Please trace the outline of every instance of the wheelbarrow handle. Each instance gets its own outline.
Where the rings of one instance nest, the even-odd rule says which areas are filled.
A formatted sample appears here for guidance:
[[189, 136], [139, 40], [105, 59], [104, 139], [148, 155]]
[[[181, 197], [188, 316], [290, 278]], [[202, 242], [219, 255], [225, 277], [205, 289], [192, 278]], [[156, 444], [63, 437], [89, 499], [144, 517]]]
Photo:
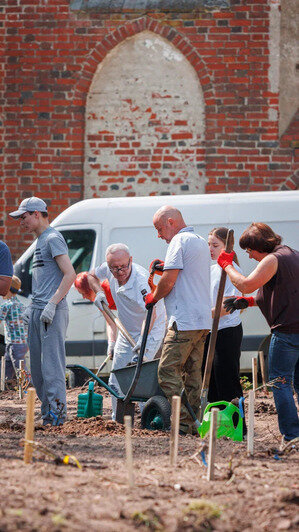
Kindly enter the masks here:
[[141, 345], [140, 350], [138, 356], [137, 366], [136, 367], [134, 376], [130, 387], [126, 395], [123, 400], [126, 404], [129, 402], [133, 394], [140, 374], [143, 358], [145, 351], [147, 339], [149, 332], [153, 309], [153, 307], [150, 307], [147, 312], [147, 314], [143, 333]]

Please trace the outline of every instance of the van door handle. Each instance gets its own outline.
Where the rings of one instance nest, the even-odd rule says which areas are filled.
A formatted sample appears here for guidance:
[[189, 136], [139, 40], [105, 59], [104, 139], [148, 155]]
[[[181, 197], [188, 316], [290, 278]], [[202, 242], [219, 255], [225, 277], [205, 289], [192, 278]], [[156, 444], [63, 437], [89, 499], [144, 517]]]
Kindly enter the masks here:
[[93, 304], [93, 302], [89, 300], [81, 299], [77, 300], [73, 300], [72, 303], [74, 305], [89, 305]]

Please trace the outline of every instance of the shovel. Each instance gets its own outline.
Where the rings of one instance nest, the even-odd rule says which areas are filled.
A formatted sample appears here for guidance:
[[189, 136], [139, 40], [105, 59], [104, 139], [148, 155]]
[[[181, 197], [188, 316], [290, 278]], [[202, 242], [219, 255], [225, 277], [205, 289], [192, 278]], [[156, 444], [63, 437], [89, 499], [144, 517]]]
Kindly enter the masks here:
[[[213, 322], [212, 327], [207, 356], [204, 375], [203, 379], [200, 399], [199, 420], [202, 423], [204, 412], [208, 402], [208, 393], [213, 362], [214, 358], [216, 341], [221, 310], [227, 274], [226, 274], [225, 270], [222, 269], [218, 291]], [[233, 248], [233, 241], [234, 231], [230, 229], [227, 235], [225, 249], [226, 252], [231, 252]]]
[[[136, 344], [131, 336], [122, 324], [121, 322], [110, 309], [108, 305], [104, 302], [102, 302], [102, 304], [103, 308], [102, 313], [107, 315], [110, 319], [116, 326], [127, 340], [133, 348], [134, 348]], [[110, 358], [109, 354], [107, 356], [96, 372], [97, 377], [106, 365]], [[84, 384], [83, 386], [85, 386], [89, 383], [91, 379], [88, 379]]]

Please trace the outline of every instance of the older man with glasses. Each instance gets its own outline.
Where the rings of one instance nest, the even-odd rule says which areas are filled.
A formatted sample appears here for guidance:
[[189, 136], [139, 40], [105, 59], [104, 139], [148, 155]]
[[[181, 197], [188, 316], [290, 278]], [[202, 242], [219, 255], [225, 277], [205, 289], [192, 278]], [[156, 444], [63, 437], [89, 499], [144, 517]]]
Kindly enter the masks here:
[[[108, 279], [112, 296], [116, 305], [119, 317], [122, 323], [137, 344], [134, 350], [121, 333], [117, 331], [116, 327], [107, 322], [108, 345], [108, 354], [113, 354], [112, 370], [124, 367], [134, 359], [141, 345], [142, 335], [146, 314], [144, 303], [144, 298], [150, 291], [148, 284], [149, 273], [141, 266], [133, 262], [128, 248], [124, 243], [110, 245], [106, 251], [106, 261], [88, 276], [89, 286], [96, 292], [95, 305], [102, 310], [102, 303], [105, 299], [105, 295], [101, 290], [100, 281]], [[164, 304], [162, 299], [156, 306], [154, 310], [147, 342], [144, 360], [152, 360], [162, 343], [165, 334], [166, 316]], [[121, 392], [115, 375], [111, 373], [108, 384], [119, 394]], [[112, 420], [116, 419], [116, 399], [112, 396]]]

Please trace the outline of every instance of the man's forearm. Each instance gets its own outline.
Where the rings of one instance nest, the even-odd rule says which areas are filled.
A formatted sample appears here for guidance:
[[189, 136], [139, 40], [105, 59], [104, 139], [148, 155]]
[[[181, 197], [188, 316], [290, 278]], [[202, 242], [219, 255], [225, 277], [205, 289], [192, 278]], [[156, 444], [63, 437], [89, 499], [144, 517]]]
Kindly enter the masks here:
[[50, 300], [51, 303], [57, 304], [66, 296], [74, 281], [75, 281], [76, 275], [72, 274], [74, 273], [72, 272], [69, 273], [64, 275], [60, 284], [58, 288], [55, 293]]
[[155, 290], [153, 294], [154, 299], [157, 301], [164, 298], [165, 297], [170, 293], [174, 285], [175, 284], [171, 282], [167, 279], [162, 277]]
[[7, 293], [10, 287], [11, 283], [11, 277], [1, 276], [0, 277], [0, 294], [1, 296], [5, 296]]

